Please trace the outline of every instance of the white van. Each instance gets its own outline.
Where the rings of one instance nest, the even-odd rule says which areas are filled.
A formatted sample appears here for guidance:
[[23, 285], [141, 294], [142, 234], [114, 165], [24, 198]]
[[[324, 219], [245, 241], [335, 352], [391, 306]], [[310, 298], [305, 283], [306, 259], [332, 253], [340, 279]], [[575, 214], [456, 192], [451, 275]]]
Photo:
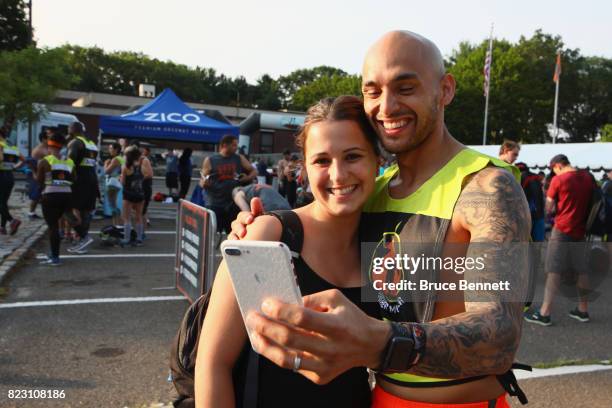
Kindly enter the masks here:
[[42, 115], [38, 121], [32, 123], [31, 146], [28, 142], [28, 123], [20, 122], [15, 126], [14, 126], [8, 139], [10, 143], [17, 146], [24, 157], [28, 156], [30, 146], [33, 149], [39, 142], [39, 136], [42, 131], [49, 127], [54, 127], [59, 128], [62, 133], [67, 134], [68, 126], [74, 122], [79, 122], [78, 118], [74, 115], [54, 112], [47, 112], [46, 114]]

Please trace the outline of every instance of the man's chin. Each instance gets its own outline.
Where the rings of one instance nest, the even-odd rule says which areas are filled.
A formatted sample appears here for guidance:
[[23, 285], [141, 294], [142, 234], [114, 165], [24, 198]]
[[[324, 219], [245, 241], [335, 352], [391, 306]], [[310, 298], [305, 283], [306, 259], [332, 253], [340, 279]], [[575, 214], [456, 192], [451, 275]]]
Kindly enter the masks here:
[[382, 141], [382, 145], [387, 152], [394, 154], [399, 154], [411, 151], [417, 148], [420, 143], [415, 143], [411, 140], [401, 139], [402, 140], [396, 139], [384, 138]]

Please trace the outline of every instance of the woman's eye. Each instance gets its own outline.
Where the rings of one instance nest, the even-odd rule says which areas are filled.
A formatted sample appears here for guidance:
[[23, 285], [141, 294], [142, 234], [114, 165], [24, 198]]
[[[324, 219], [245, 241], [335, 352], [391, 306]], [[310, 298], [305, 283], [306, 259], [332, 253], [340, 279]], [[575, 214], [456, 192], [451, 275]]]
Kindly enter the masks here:
[[401, 88], [400, 89], [400, 93], [407, 94], [412, 93], [414, 91], [414, 87], [403, 87]]
[[330, 163], [330, 160], [326, 158], [320, 158], [313, 161], [313, 164], [318, 165], [326, 165]]
[[354, 153], [346, 155], [346, 159], [349, 161], [354, 161], [358, 160], [363, 156], [360, 154]]

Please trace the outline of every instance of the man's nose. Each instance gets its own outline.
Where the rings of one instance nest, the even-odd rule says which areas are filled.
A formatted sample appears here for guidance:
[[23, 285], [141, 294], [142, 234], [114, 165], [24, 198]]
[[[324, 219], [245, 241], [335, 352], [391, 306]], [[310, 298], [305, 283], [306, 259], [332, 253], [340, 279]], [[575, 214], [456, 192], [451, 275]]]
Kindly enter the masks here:
[[379, 114], [383, 117], [392, 117], [395, 112], [397, 108], [397, 100], [395, 96], [394, 96], [392, 92], [382, 92], [380, 99], [380, 103]]

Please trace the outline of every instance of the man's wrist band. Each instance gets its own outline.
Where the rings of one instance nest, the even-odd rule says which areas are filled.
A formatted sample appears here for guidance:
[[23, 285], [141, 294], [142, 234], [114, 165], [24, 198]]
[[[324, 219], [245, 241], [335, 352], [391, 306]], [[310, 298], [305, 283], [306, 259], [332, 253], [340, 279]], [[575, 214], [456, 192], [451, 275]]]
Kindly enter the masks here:
[[381, 355], [381, 360], [379, 366], [374, 370], [378, 372], [404, 372], [419, 362], [423, 357], [425, 352], [426, 334], [424, 329], [418, 323], [404, 323], [390, 322], [392, 333]]

